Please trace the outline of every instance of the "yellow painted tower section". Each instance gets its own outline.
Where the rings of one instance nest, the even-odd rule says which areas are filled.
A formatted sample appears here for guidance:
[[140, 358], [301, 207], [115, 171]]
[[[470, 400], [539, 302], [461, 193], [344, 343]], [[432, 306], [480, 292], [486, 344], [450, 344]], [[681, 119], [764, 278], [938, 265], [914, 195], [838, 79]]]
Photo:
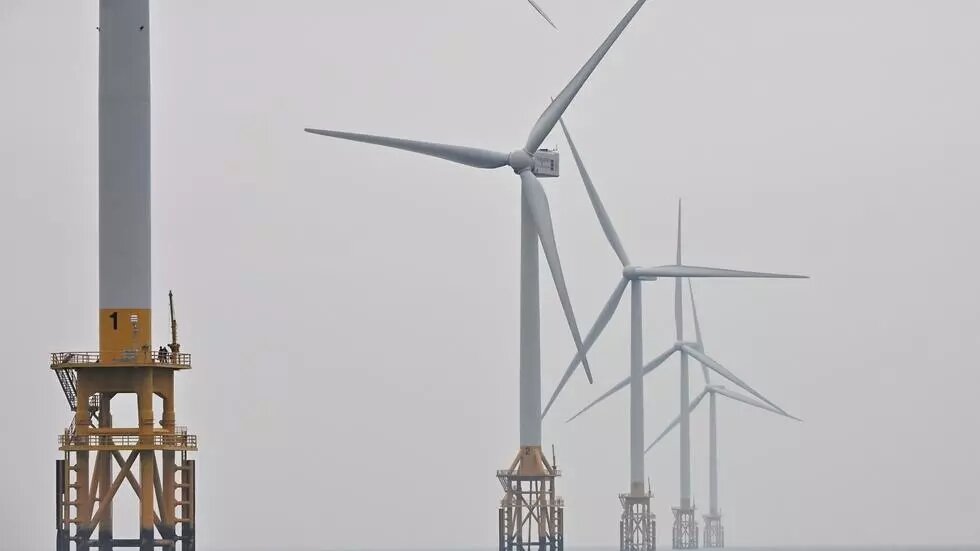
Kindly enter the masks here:
[[100, 314], [99, 330], [100, 338], [100, 353], [103, 363], [109, 363], [125, 361], [148, 361], [153, 350], [151, 344], [152, 331], [151, 314], [151, 309], [101, 309]]

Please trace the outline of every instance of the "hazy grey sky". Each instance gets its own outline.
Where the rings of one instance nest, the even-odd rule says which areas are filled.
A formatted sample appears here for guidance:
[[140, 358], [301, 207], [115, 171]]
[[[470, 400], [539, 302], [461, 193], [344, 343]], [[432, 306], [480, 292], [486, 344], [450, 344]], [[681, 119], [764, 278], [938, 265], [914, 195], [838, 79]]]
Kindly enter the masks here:
[[[152, 3], [155, 333], [165, 342], [167, 289], [176, 290], [183, 346], [195, 356], [195, 370], [179, 377], [178, 422], [201, 436], [198, 524], [202, 549], [273, 545], [320, 547], [493, 547], [500, 487], [493, 475], [517, 450], [517, 291], [519, 191], [512, 176], [304, 134], [303, 126], [321, 126], [504, 149], [522, 142], [535, 118], [626, 10], [631, 1], [542, 0], [562, 31], [553, 33], [522, 0], [300, 1], [254, 2], [167, 0]], [[646, 6], [567, 113], [567, 121], [632, 258], [643, 263], [671, 263], [676, 199], [684, 197], [689, 263], [811, 274], [805, 282], [699, 282], [696, 287], [708, 351], [806, 423], [798, 425], [726, 402], [721, 406], [721, 499], [732, 544], [867, 543], [980, 543], [975, 344], [980, 324], [976, 286], [980, 160], [979, 3], [973, 1], [841, 0], [653, 0]], [[52, 539], [52, 462], [58, 455], [55, 437], [71, 419], [45, 354], [97, 347], [97, 1], [1, 0], [0, 5], [0, 243], [5, 365], [0, 524], [4, 549], [27, 549]], [[628, 372], [624, 310], [591, 355], [597, 386], [576, 377], [545, 423], [545, 441], [558, 447], [569, 545], [616, 542], [620, 494], [628, 485], [626, 396], [567, 426], [562, 420]], [[590, 324], [619, 277], [618, 263], [605, 241], [568, 155], [563, 178], [546, 182], [573, 303], [582, 326]], [[544, 387], [552, 388], [574, 349], [549, 277], [542, 273]], [[678, 499], [676, 434], [647, 460], [654, 481], [661, 542], [669, 542], [670, 508]], [[648, 429], [651, 437], [676, 414], [676, 360], [648, 380]], [[669, 282], [646, 290], [648, 358], [672, 342]], [[695, 416], [695, 490], [702, 508], [707, 505], [705, 412]], [[568, 149], [557, 132], [545, 143]]]

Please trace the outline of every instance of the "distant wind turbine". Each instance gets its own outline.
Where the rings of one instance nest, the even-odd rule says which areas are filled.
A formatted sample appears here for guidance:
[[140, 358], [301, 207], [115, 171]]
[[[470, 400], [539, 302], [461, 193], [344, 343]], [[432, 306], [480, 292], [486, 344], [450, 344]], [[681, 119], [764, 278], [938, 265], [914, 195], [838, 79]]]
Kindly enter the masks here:
[[[644, 423], [643, 376], [659, 366], [675, 352], [680, 352], [682, 360], [682, 396], [689, 396], [687, 384], [687, 353], [704, 356], [698, 349], [686, 350], [690, 345], [682, 340], [681, 278], [799, 278], [803, 276], [744, 271], [683, 265], [681, 253], [681, 203], [678, 204], [677, 264], [651, 267], [636, 266], [631, 263], [608, 214], [598, 194], [565, 122], [561, 119], [560, 123], [599, 222], [608, 241], [623, 266], [621, 279], [585, 339], [584, 346], [586, 353], [596, 341], [615, 313], [627, 288], [631, 289], [631, 345], [630, 376], [580, 412], [573, 419], [622, 388], [630, 386], [630, 492], [620, 499], [624, 506], [621, 539], [631, 548], [644, 549], [653, 542], [653, 523], [638, 510], [648, 511], [650, 495], [644, 489]], [[675, 278], [675, 311], [677, 326], [677, 344], [645, 366], [643, 364], [641, 283], [660, 278]], [[571, 362], [559, 382], [544, 411], [545, 416], [581, 361], [582, 351]], [[716, 362], [705, 356], [704, 362], [709, 367], [754, 395], [764, 398]], [[687, 479], [682, 475], [682, 487], [687, 488], [683, 495], [690, 495], [689, 467]], [[682, 463], [689, 464], [689, 451]]]
[[[674, 508], [673, 547], [677, 549], [697, 548], [698, 544], [698, 527], [695, 519], [691, 490], [690, 419], [691, 406], [689, 388], [689, 374], [687, 356], [692, 356], [700, 362], [706, 374], [710, 370], [730, 381], [756, 398], [769, 410], [788, 417], [794, 418], [747, 384], [703, 351], [703, 343], [700, 337], [700, 324], [694, 311], [697, 342], [686, 342], [683, 338], [682, 284], [680, 279], [675, 279], [675, 322], [678, 341], [669, 349], [642, 368], [639, 377], [632, 374], [595, 400], [569, 420], [573, 420], [625, 387], [639, 385], [635, 381], [654, 370], [676, 352], [681, 354], [681, 412], [676, 422], [681, 428], [681, 505]], [[680, 236], [678, 242], [678, 263], [681, 259]], [[797, 278], [805, 278], [805, 276], [783, 276]], [[634, 442], [637, 438], [631, 432], [631, 438]], [[586, 347], [591, 346], [587, 338]], [[642, 431], [642, 420], [638, 425]], [[631, 399], [631, 418], [633, 410]], [[642, 407], [639, 412], [642, 416]]]
[[[706, 387], [691, 403], [688, 409], [688, 414], [692, 413], [706, 396], [710, 398], [709, 405], [709, 512], [705, 517], [705, 534], [704, 541], [705, 547], [712, 548], [724, 547], [724, 530], [718, 496], [718, 454], [717, 431], [717, 396], [721, 396], [785, 417], [800, 421], [800, 419], [766, 403], [727, 389], [723, 386], [711, 384], [709, 368], [702, 364]], [[695, 326], [697, 348], [703, 353], [704, 349], [701, 331], [697, 313], [692, 282], [688, 280], [690, 297]], [[682, 421], [679, 414], [647, 448], [647, 453]]]

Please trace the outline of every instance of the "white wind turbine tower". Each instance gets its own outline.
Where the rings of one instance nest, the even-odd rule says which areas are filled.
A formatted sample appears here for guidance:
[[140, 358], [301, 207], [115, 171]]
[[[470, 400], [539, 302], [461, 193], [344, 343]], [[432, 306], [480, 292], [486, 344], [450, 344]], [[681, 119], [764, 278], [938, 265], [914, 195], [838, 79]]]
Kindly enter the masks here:
[[[520, 366], [520, 448], [509, 469], [497, 473], [505, 492], [499, 511], [499, 546], [501, 551], [536, 545], [539, 551], [554, 551], [563, 549], [563, 506], [555, 491], [555, 479], [559, 473], [553, 464], [549, 463], [542, 450], [541, 421], [539, 283], [538, 270], [538, 241], [543, 249], [580, 357], [586, 356], [567, 292], [554, 235], [548, 199], [538, 178], [558, 176], [558, 152], [539, 149], [562, 115], [612, 46], [647, 1], [637, 0], [592, 56], [544, 111], [532, 128], [524, 146], [510, 153], [468, 147], [328, 130], [305, 129], [311, 133], [409, 151], [483, 169], [509, 167], [519, 176], [521, 185]], [[527, 86], [521, 72], [509, 71], [518, 86]], [[510, 68], [528, 68], [527, 60], [515, 60]], [[592, 377], [587, 363], [583, 362], [589, 381]]]
[[[680, 304], [681, 278], [687, 277], [710, 278], [802, 278], [798, 276], [683, 265], [681, 255], [681, 211], [678, 203], [677, 257], [675, 265], [644, 267], [632, 265], [565, 124], [562, 119], [561, 125], [600, 224], [606, 237], [623, 266], [621, 279], [585, 339], [584, 345], [586, 353], [611, 320], [628, 285], [631, 291], [631, 347], [630, 376], [580, 412], [577, 416], [620, 389], [630, 386], [630, 492], [620, 496], [623, 511], [620, 526], [620, 549], [634, 551], [655, 549], [655, 518], [650, 512], [650, 489], [644, 489], [644, 436], [643, 375], [655, 369], [675, 352], [680, 352], [682, 360], [682, 403], [687, 404], [683, 397], [688, 396], [687, 377], [687, 343], [683, 342]], [[641, 283], [660, 278], [675, 278], [675, 289], [677, 332], [677, 344], [645, 366], [643, 364]], [[548, 412], [582, 359], [581, 351], [568, 366], [545, 409], [544, 414]], [[764, 401], [763, 397], [717, 363], [706, 361], [707, 366]], [[687, 471], [682, 471], [682, 495], [690, 495], [689, 447], [681, 462], [688, 465]], [[681, 503], [694, 517], [689, 498]], [[693, 543], [697, 546], [696, 522]]]
[[[704, 545], [708, 548], [725, 548], [724, 530], [718, 496], [718, 453], [717, 430], [717, 396], [722, 396], [773, 413], [799, 421], [800, 419], [768, 404], [718, 385], [711, 384], [709, 368], [702, 363], [705, 386], [704, 390], [692, 401], [688, 410], [689, 415], [695, 410], [705, 397], [709, 398], [709, 513], [704, 515], [705, 525]], [[696, 340], [695, 345], [699, 351], [704, 352], [703, 340], [694, 297], [693, 285], [689, 279], [690, 298], [695, 328]], [[682, 421], [679, 414], [647, 448], [647, 453]]]

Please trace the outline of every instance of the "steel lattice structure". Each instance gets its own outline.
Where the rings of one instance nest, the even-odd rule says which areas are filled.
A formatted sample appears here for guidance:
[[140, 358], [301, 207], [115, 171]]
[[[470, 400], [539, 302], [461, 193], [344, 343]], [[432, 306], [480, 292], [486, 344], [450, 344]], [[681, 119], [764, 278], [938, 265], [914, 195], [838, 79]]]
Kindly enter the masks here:
[[656, 516], [651, 510], [652, 494], [641, 496], [635, 496], [628, 494], [619, 495], [623, 510], [620, 525], [620, 551], [652, 551], [656, 549]]
[[704, 531], [704, 548], [721, 548], [725, 547], [724, 527], [723, 527], [720, 516], [706, 515], [704, 517], [705, 524]]
[[498, 511], [498, 533], [499, 551], [525, 551], [531, 549], [539, 551], [562, 551], [564, 547], [564, 528], [563, 524], [564, 506], [563, 500], [556, 493], [555, 482], [560, 473], [554, 465], [548, 463], [540, 448], [527, 447], [517, 456], [509, 469], [500, 471], [497, 475], [505, 493]]

